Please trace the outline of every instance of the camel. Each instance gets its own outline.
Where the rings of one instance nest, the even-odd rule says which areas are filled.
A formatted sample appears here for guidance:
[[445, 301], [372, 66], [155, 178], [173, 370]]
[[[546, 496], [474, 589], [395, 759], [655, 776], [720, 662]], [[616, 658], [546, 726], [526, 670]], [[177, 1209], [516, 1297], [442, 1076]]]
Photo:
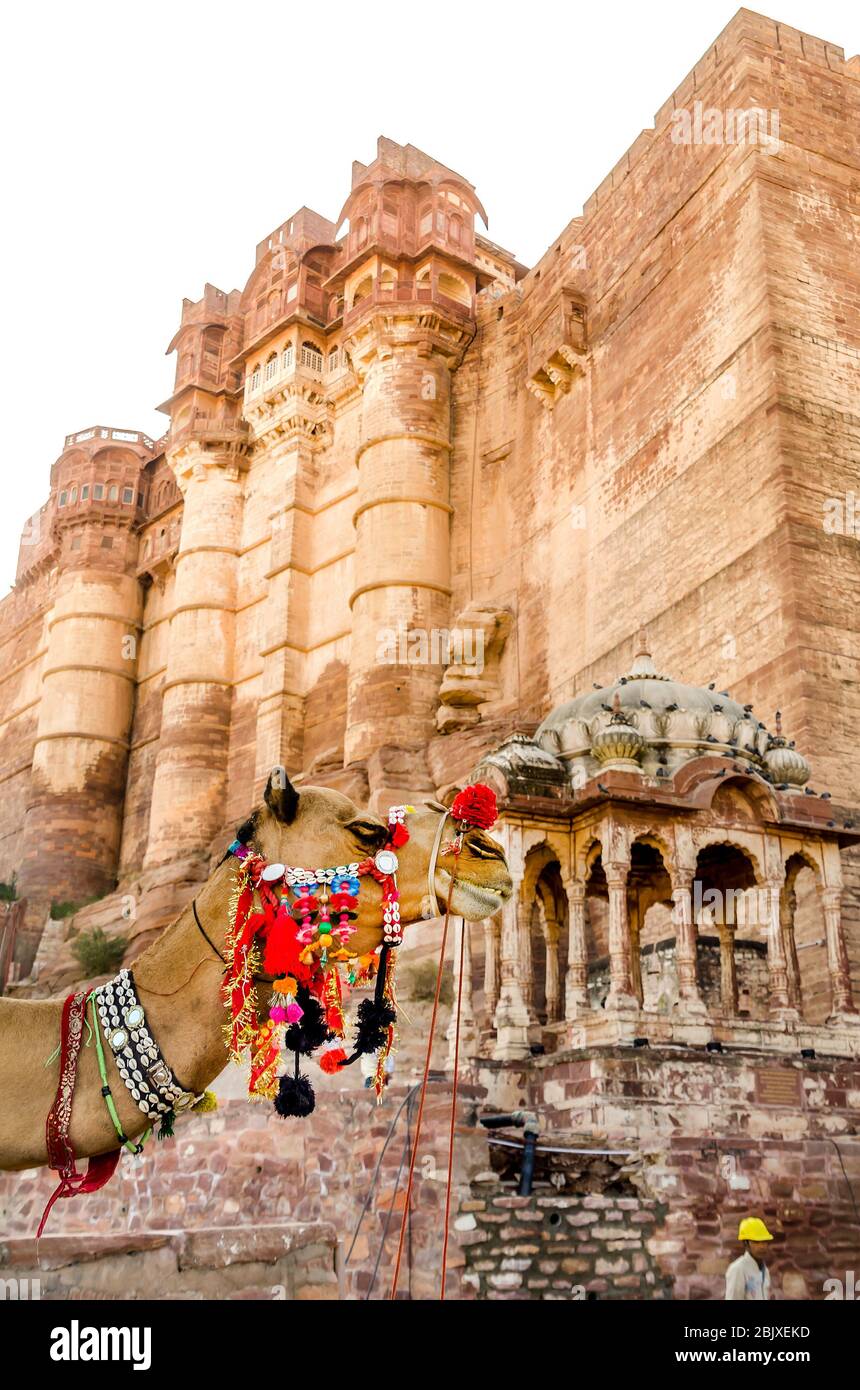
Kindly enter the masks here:
[[[170, 1066], [187, 1089], [200, 1094], [225, 1068], [224, 1009], [219, 991], [225, 947], [229, 899], [237, 866], [230, 855], [213, 870], [195, 898], [201, 932], [190, 905], [134, 963], [134, 975], [149, 1027]], [[18, 1170], [46, 1165], [45, 1123], [57, 1088], [59, 1060], [45, 1066], [59, 1042], [62, 1000], [22, 1001], [0, 999], [0, 1170]], [[254, 845], [267, 861], [309, 867], [347, 863], [375, 854], [388, 839], [388, 825], [334, 789], [309, 787], [296, 790], [284, 775], [269, 779], [263, 801], [248, 822]], [[442, 904], [451, 892], [451, 912], [473, 922], [494, 914], [513, 891], [501, 846], [484, 831], [473, 829], [465, 833], [451, 888], [452, 849], [443, 842], [435, 865], [434, 888]], [[102, 1096], [95, 1047], [86, 1045], [81, 1051], [70, 1131], [71, 1142], [79, 1159], [115, 1151], [119, 1143]], [[424, 808], [408, 816], [409, 840], [398, 852], [401, 919], [406, 927], [426, 915], [429, 867], [442, 811]], [[355, 930], [349, 949], [359, 955], [374, 950], [382, 941], [381, 889], [372, 878], [363, 879]], [[127, 1092], [107, 1048], [108, 1079], [127, 1137], [137, 1139], [149, 1124]], [[267, 1009], [270, 991], [259, 985], [260, 1006]]]

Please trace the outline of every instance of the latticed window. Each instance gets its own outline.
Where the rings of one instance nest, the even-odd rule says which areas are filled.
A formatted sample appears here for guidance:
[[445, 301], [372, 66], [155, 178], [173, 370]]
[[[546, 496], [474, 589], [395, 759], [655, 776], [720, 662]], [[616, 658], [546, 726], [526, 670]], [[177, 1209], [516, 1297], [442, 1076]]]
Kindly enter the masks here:
[[302, 343], [300, 359], [301, 365], [305, 366], [314, 371], [321, 373], [323, 369], [323, 355], [316, 345], [311, 342], [306, 341]]
[[266, 363], [265, 368], [265, 380], [268, 382], [273, 379], [277, 372], [278, 364], [278, 358], [276, 354], [273, 354]]
[[252, 393], [256, 392], [260, 387], [261, 383], [261, 370], [259, 364], [253, 369], [250, 381], [250, 388]]
[[292, 343], [288, 343], [282, 354], [282, 370], [286, 371], [288, 369], [293, 366], [294, 356], [294, 348]]
[[134, 502], [134, 489], [130, 487], [126, 487], [123, 489], [122, 498], [123, 504], [130, 505]]
[[114, 502], [118, 500], [118, 485], [111, 485], [109, 489], [108, 496], [108, 500], [112, 501]]

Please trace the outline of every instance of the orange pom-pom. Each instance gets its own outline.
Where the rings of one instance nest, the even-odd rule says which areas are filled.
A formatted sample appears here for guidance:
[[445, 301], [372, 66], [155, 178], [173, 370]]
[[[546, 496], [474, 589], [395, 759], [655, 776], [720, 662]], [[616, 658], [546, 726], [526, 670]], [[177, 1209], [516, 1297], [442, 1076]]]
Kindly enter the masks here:
[[273, 991], [282, 994], [295, 996], [297, 989], [297, 983], [294, 977], [290, 976], [284, 976], [273, 981]]
[[341, 1063], [346, 1060], [346, 1052], [341, 1048], [331, 1048], [324, 1052], [319, 1059], [319, 1064], [322, 1071], [328, 1074], [333, 1074], [340, 1070]]

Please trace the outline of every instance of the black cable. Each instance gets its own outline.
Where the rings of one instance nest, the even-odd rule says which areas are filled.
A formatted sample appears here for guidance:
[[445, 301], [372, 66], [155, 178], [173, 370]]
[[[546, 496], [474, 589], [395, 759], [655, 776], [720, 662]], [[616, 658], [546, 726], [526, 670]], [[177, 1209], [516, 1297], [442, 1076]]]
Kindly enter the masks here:
[[829, 1136], [825, 1136], [833, 1145], [839, 1159], [841, 1169], [851, 1200], [855, 1216], [855, 1222], [860, 1226], [860, 1213], [858, 1213], [858, 1207], [852, 1185], [847, 1174], [842, 1156], [841, 1151], [835, 1141]]
[[411, 1129], [409, 1125], [413, 1095], [413, 1090], [406, 1096], [407, 1112], [407, 1129], [400, 1161], [398, 1168], [391, 1200], [386, 1213], [383, 1230], [376, 1257], [369, 1287], [364, 1301], [369, 1301], [374, 1287], [386, 1242], [391, 1219], [395, 1205], [403, 1168], [411, 1147]]
[[362, 1223], [370, 1204], [378, 1177], [382, 1161], [401, 1113], [414, 1093], [419, 1087], [421, 1083], [415, 1083], [404, 1098], [401, 1104], [393, 1118], [375, 1167], [370, 1186], [357, 1223], [349, 1250], [344, 1260], [344, 1267], [348, 1264], [357, 1240]]

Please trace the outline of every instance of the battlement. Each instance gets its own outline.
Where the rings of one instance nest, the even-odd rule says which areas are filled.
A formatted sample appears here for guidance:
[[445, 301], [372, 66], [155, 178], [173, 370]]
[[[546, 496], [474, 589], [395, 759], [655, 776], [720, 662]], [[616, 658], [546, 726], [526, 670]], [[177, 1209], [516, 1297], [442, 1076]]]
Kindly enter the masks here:
[[[644, 179], [660, 177], [655, 164], [665, 159], [667, 145], [676, 148], [673, 137], [680, 113], [689, 113], [692, 125], [697, 102], [700, 106], [699, 125], [710, 107], [723, 116], [743, 115], [757, 109], [762, 119], [777, 110], [779, 141], [804, 147], [808, 132], [803, 101], [780, 102], [778, 94], [791, 72], [795, 81], [823, 83], [830, 94], [832, 81], [847, 82], [846, 96], [852, 100], [860, 120], [860, 57], [846, 59], [843, 48], [742, 7], [653, 116], [653, 126], [643, 129], [585, 202], [580, 216], [573, 218], [530, 272], [525, 288], [529, 290], [558, 255], [574, 246], [581, 247], [583, 230], [612, 203], [620, 187], [634, 174]], [[714, 146], [744, 143], [736, 138], [740, 129], [747, 138], [756, 127], [750, 121], [734, 123], [734, 136], [707, 129], [680, 143], [687, 154], [697, 150], [714, 159]], [[848, 165], [857, 155], [847, 143], [841, 154]]]
[[277, 247], [282, 246], [290, 250], [298, 257], [311, 247], [317, 245], [334, 245], [336, 238], [336, 229], [335, 224], [313, 210], [303, 206], [288, 218], [270, 234], [259, 242], [256, 248], [255, 265]]
[[110, 427], [94, 426], [74, 434], [66, 435], [64, 448], [67, 449], [94, 441], [100, 442], [105, 441], [140, 445], [150, 453], [155, 452], [155, 442], [147, 435], [139, 431], [118, 429]]

